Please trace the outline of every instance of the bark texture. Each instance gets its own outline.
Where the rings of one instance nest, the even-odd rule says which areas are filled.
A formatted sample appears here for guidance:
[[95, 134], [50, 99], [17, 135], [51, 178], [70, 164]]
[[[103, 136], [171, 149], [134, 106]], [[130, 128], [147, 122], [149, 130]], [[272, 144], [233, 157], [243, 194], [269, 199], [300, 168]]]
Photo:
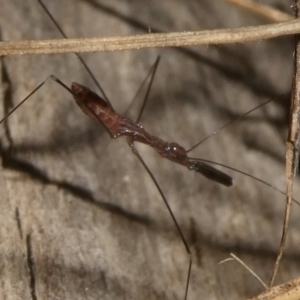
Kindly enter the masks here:
[[[184, 247], [168, 213], [154, 185], [122, 138], [110, 141], [105, 131], [82, 114], [68, 93], [51, 80], [40, 90], [1, 127], [1, 150], [3, 165], [0, 175], [0, 299], [183, 299], [188, 262]], [[284, 190], [285, 144], [292, 74], [293, 38], [281, 38], [274, 40], [238, 45], [91, 54], [84, 57], [118, 111], [124, 112], [158, 54], [162, 58], [141, 124], [151, 133], [169, 141], [175, 141], [188, 148], [236, 116], [269, 99], [275, 101], [244, 118], [194, 150], [190, 156], [210, 159], [250, 173]], [[234, 179], [234, 187], [226, 188], [161, 158], [148, 147], [137, 146], [159, 182], [190, 245], [194, 258], [188, 299], [242, 299], [261, 293], [264, 289], [246, 270], [235, 262], [219, 263], [233, 252], [255, 270], [265, 281], [269, 280], [281, 234], [285, 198], [271, 189], [247, 177], [229, 170]], [[264, 20], [217, 0], [163, 1], [92, 1], [53, 0], [44, 2], [70, 37], [125, 35], [153, 31], [179, 31], [263, 24]], [[2, 116], [52, 73], [69, 85], [74, 81], [94, 88], [92, 81], [73, 55], [60, 55], [7, 57], [1, 60], [1, 102]], [[55, 38], [61, 36], [35, 0], [1, 0], [1, 38], [5, 40]], [[282, 283], [299, 275], [299, 207], [294, 205], [287, 247], [277, 281]], [[292, 0], [280, 7], [289, 13]], [[299, 195], [299, 181], [295, 182], [295, 196]], [[276, 6], [277, 0], [267, 1]], [[133, 108], [132, 113], [137, 115], [137, 109]]]

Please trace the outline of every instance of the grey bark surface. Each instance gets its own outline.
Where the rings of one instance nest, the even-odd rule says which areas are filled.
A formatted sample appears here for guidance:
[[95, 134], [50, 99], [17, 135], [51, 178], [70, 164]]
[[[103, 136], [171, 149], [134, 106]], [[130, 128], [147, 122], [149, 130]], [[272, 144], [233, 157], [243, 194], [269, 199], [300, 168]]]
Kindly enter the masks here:
[[[0, 175], [0, 299], [183, 299], [188, 262], [184, 247], [168, 213], [154, 185], [133, 154], [123, 138], [111, 141], [103, 129], [83, 115], [67, 92], [50, 80], [1, 127], [1, 150], [3, 166]], [[281, 38], [275, 40], [237, 45], [118, 52], [83, 55], [118, 112], [125, 111], [157, 56], [162, 58], [141, 124], [151, 133], [169, 141], [175, 141], [188, 148], [236, 116], [269, 99], [275, 101], [250, 115], [198, 147], [190, 155], [216, 161], [254, 175], [284, 190], [285, 158], [285, 144], [292, 74], [293, 38]], [[137, 146], [162, 188], [193, 252], [193, 265], [188, 299], [244, 299], [262, 292], [263, 288], [245, 269], [235, 262], [219, 263], [233, 252], [257, 272], [265, 282], [269, 280], [280, 240], [285, 199], [273, 190], [240, 174], [224, 170], [234, 178], [234, 187], [226, 188], [161, 158], [148, 147]], [[126, 35], [152, 31], [179, 31], [263, 24], [264, 20], [217, 0], [189, 1], [89, 1], [44, 1], [69, 37]], [[1, 106], [2, 114], [20, 101], [52, 73], [68, 85], [74, 81], [95, 88], [91, 80], [74, 55], [60, 55], [7, 57], [1, 60]], [[5, 40], [55, 38], [61, 36], [35, 1], [1, 0], [0, 21], [1, 38]], [[276, 284], [299, 276], [299, 208], [294, 205], [286, 251]], [[299, 180], [296, 179], [294, 195], [299, 195]], [[292, 0], [280, 7], [289, 12]], [[275, 0], [267, 3], [277, 5]]]

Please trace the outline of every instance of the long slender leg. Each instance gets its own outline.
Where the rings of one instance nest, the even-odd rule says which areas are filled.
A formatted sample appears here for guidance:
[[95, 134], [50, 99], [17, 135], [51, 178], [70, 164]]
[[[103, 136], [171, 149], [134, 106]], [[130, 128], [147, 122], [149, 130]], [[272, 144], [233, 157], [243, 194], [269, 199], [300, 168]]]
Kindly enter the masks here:
[[151, 74], [150, 82], [148, 86], [147, 90], [143, 103], [142, 107], [136, 121], [136, 123], [139, 123], [145, 108], [149, 95], [153, 82], [156, 72], [160, 59], [160, 56], [158, 56], [154, 64], [150, 70], [148, 75], [147, 76], [145, 80], [146, 80], [151, 73], [152, 70], [152, 76]]
[[185, 247], [187, 254], [189, 258], [189, 262], [187, 278], [185, 293], [184, 299], [186, 300], [187, 299], [189, 284], [191, 272], [192, 262], [192, 256], [191, 251], [179, 225], [171, 208], [158, 183], [154, 176], [142, 158], [137, 150], [134, 145], [134, 140], [128, 136], [127, 141], [127, 142], [134, 154], [138, 159], [143, 166], [146, 171], [151, 178], [157, 189], [163, 201], [167, 208], [175, 226], [178, 232]]
[[[131, 103], [126, 110], [122, 115], [130, 118], [128, 115], [128, 113], [131, 109], [138, 97], [138, 96], [140, 93], [148, 78], [150, 77], [150, 81], [148, 85], [146, 93], [139, 113], [137, 118], [133, 118], [136, 120], [136, 123], [139, 123], [146, 105], [148, 98], [152, 85], [156, 72], [158, 65], [160, 61], [160, 56], [158, 56], [156, 60], [150, 69], [148, 73], [145, 78], [141, 84], [132, 101], [131, 102]], [[150, 76], [151, 74], [151, 78]]]
[[21, 106], [36, 92], [49, 80], [50, 76], [48, 77], [42, 82], [27, 96], [15, 107], [5, 116], [0, 120], [0, 124], [1, 124], [13, 113]]

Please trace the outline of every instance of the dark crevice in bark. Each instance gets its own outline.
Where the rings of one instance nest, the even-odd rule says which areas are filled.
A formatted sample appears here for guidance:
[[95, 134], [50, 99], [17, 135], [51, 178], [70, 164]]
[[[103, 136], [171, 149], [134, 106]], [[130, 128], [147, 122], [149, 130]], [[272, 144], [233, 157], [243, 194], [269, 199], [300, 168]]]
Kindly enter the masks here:
[[27, 234], [26, 239], [27, 257], [27, 262], [29, 271], [30, 283], [29, 282], [30, 286], [31, 296], [32, 300], [36, 300], [38, 299], [36, 293], [36, 286], [35, 269], [35, 265], [33, 257], [31, 240], [31, 236]]

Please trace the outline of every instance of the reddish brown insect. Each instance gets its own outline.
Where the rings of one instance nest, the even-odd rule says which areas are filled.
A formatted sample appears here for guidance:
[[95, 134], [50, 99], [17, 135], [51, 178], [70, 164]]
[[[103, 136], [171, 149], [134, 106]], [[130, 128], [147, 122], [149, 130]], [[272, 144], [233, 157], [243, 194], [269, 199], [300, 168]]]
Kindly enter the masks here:
[[[168, 143], [157, 137], [150, 134], [140, 125], [127, 118], [124, 117], [115, 111], [111, 104], [86, 87], [77, 83], [72, 83], [71, 90], [61, 81], [53, 75], [49, 77], [70, 92], [74, 97], [75, 101], [82, 111], [95, 121], [102, 124], [105, 127], [111, 138], [117, 138], [123, 136], [127, 136], [127, 143], [144, 167], [152, 179], [166, 205], [184, 244], [187, 252], [190, 257], [188, 276], [186, 287], [185, 300], [187, 297], [192, 260], [190, 249], [173, 213], [168, 203], [155, 178], [134, 146], [134, 142], [139, 142], [148, 145], [156, 150], [162, 157], [182, 165], [186, 167], [190, 170], [196, 171], [208, 178], [226, 186], [232, 186], [232, 178], [226, 174], [202, 162], [192, 158], [188, 157], [187, 152], [183, 147], [176, 143]], [[2, 123], [46, 82], [45, 80], [5, 117], [0, 122]], [[153, 76], [159, 62], [159, 58], [155, 61]]]
[[[134, 153], [142, 163], [154, 182], [164, 201], [178, 230], [189, 255], [191, 257], [190, 249], [172, 212], [160, 188], [152, 174], [134, 147], [134, 142], [140, 142], [148, 145], [154, 148], [161, 156], [184, 166], [191, 170], [195, 170], [208, 178], [228, 186], [232, 185], [232, 181], [230, 177], [222, 172], [206, 164], [202, 161], [188, 157], [187, 151], [176, 143], [168, 143], [146, 132], [141, 126], [134, 122], [133, 122], [117, 113], [110, 104], [87, 88], [77, 84], [73, 84], [71, 90], [56, 78], [52, 76], [52, 79], [61, 84], [72, 93], [77, 103], [85, 113], [97, 122], [103, 124], [110, 136], [114, 138], [124, 135]], [[189, 275], [188, 278], [186, 288], [185, 299], [187, 296], [187, 291], [189, 284]], [[191, 259], [190, 257], [189, 274], [190, 276]], [[34, 93], [41, 85], [32, 93]]]
[[[192, 158], [188, 157], [188, 152], [196, 147], [201, 143], [198, 143], [188, 151], [178, 144], [174, 142], [169, 143], [147, 132], [142, 126], [123, 116], [116, 112], [110, 103], [99, 96], [88, 88], [78, 83], [72, 83], [71, 88], [67, 87], [64, 83], [53, 75], [49, 77], [56, 82], [72, 94], [76, 103], [81, 109], [87, 115], [96, 122], [104, 126], [111, 138], [117, 138], [123, 136], [127, 137], [127, 142], [130, 147], [141, 163], [153, 181], [163, 200], [172, 218], [184, 245], [189, 258], [189, 266], [185, 294], [184, 299], [187, 299], [191, 271], [192, 261], [191, 251], [179, 225], [168, 203], [166, 198], [152, 173], [138, 152], [134, 145], [135, 142], [146, 144], [155, 149], [160, 156], [184, 166], [191, 170], [198, 172], [207, 178], [227, 186], [232, 186], [232, 178], [226, 174], [216, 169], [205, 163], [200, 159]], [[5, 120], [47, 81], [46, 79], [4, 118], [0, 121], [0, 125]], [[224, 166], [237, 172], [241, 173], [276, 189], [269, 184], [253, 176], [232, 168]], [[159, 57], [153, 66], [154, 70], [152, 74], [152, 81], [159, 61]], [[221, 127], [224, 128], [233, 122], [232, 121]], [[248, 114], [257, 108], [257, 107], [247, 112], [244, 115]]]
[[82, 110], [86, 114], [95, 121], [102, 124], [107, 130], [112, 138], [116, 138], [122, 136], [127, 136], [127, 142], [135, 154], [136, 152], [133, 142], [139, 142], [148, 145], [156, 150], [162, 157], [187, 167], [189, 170], [193, 170], [198, 172], [209, 179], [213, 180], [226, 186], [232, 186], [232, 178], [226, 174], [202, 162], [197, 161], [187, 156], [187, 151], [180, 145], [174, 142], [166, 142], [159, 138], [150, 134], [140, 125], [127, 118], [124, 117], [115, 111], [111, 105], [98, 95], [86, 87], [77, 83], [72, 83], [71, 89], [54, 76], [50, 77], [62, 86], [71, 93], [72, 93], [77, 104]]

